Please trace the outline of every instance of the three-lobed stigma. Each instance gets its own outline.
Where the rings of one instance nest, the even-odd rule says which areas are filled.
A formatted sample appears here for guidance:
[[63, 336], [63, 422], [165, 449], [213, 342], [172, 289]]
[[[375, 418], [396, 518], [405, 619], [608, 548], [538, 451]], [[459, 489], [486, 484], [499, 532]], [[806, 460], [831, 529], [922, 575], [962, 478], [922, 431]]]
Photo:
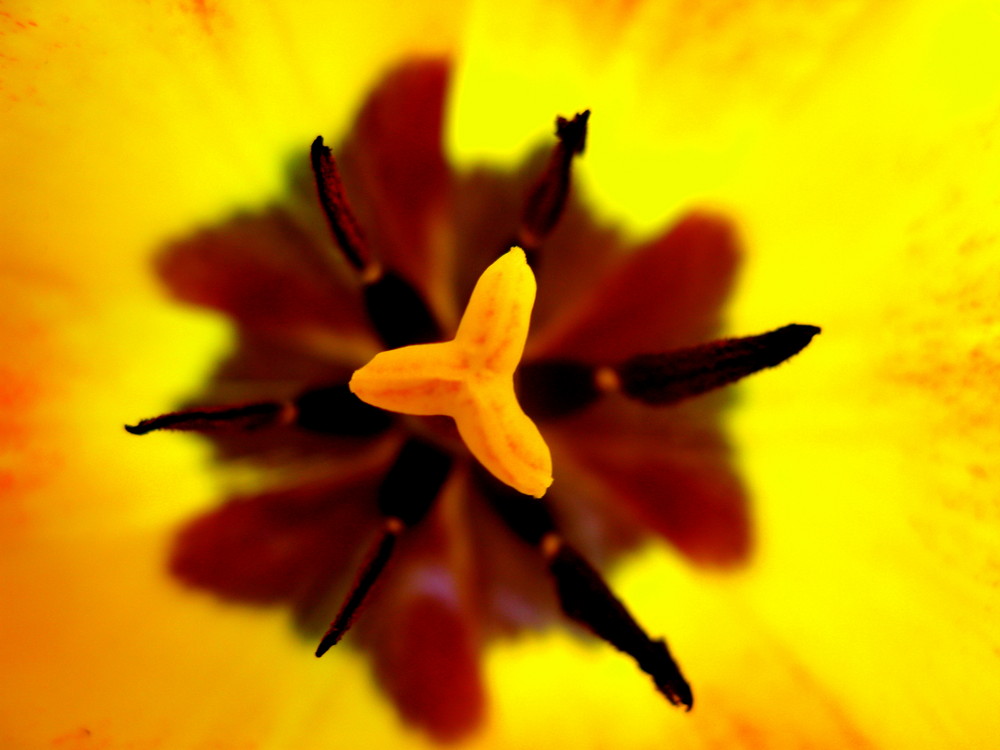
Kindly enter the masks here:
[[382, 352], [352, 375], [350, 390], [364, 402], [391, 411], [420, 416], [445, 415], [452, 417], [462, 438], [473, 455], [497, 478], [524, 494], [541, 498], [553, 481], [551, 454], [537, 427], [519, 406], [514, 389], [514, 374], [523, 353], [536, 291], [535, 279], [522, 248], [514, 247], [488, 267], [477, 281], [453, 341], [407, 346]]

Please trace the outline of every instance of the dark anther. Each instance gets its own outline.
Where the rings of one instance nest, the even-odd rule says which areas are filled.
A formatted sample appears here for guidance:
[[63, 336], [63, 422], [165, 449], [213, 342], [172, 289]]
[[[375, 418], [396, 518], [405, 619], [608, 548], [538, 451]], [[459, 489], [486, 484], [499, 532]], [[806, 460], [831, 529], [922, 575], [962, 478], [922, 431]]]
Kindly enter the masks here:
[[589, 109], [575, 115], [571, 120], [561, 117], [557, 117], [556, 124], [556, 134], [559, 140], [572, 155], [581, 155], [585, 148], [588, 122], [590, 115]]
[[443, 337], [436, 320], [419, 293], [403, 278], [389, 271], [364, 287], [364, 299], [368, 315], [374, 328], [389, 349], [412, 344], [440, 341]]
[[378, 496], [379, 510], [384, 516], [399, 518], [406, 527], [411, 527], [420, 521], [431, 508], [448, 476], [452, 463], [451, 456], [430, 443], [414, 438], [406, 442], [380, 485]]
[[376, 435], [386, 430], [392, 423], [394, 418], [391, 413], [365, 403], [356, 397], [345, 383], [331, 386], [315, 388], [305, 391], [294, 400], [296, 411], [295, 424], [303, 429], [318, 433], [343, 436], [362, 437]]
[[572, 161], [574, 156], [581, 154], [585, 148], [587, 125], [590, 114], [588, 110], [578, 114], [570, 120], [560, 117], [556, 120], [556, 133], [558, 140], [552, 151], [544, 172], [534, 184], [528, 193], [522, 215], [519, 241], [531, 261], [533, 254], [556, 225], [561, 216], [570, 190]]
[[354, 584], [348, 597], [317, 647], [315, 654], [319, 658], [340, 641], [349, 629], [367, 596], [390, 560], [396, 544], [401, 526], [398, 530], [393, 524], [387, 524], [387, 529], [373, 547]]
[[359, 273], [364, 285], [364, 299], [368, 315], [375, 329], [387, 347], [394, 348], [407, 345], [441, 340], [439, 326], [420, 294], [406, 281], [394, 273], [381, 269], [373, 258], [360, 226], [350, 208], [335, 160], [329, 148], [324, 145], [322, 136], [318, 136], [311, 146], [311, 160], [320, 201], [336, 240], [349, 262]]
[[208, 432], [222, 428], [237, 429], [254, 429], [274, 423], [280, 419], [285, 409], [284, 405], [278, 402], [262, 402], [236, 406], [208, 407], [174, 412], [151, 418], [141, 420], [137, 425], [125, 425], [125, 430], [134, 435], [142, 435], [159, 430], [170, 430]]
[[364, 602], [391, 559], [399, 535], [406, 529], [416, 524], [429, 512], [447, 477], [452, 463], [451, 457], [434, 446], [420, 439], [410, 439], [403, 446], [394, 463], [382, 481], [378, 494], [379, 511], [386, 517], [385, 530], [379, 540], [375, 543], [348, 596], [317, 648], [316, 657], [320, 656], [341, 640], [352, 624]]
[[347, 259], [356, 270], [363, 272], [369, 269], [372, 263], [372, 258], [362, 231], [350, 208], [336, 163], [329, 148], [325, 146], [322, 136], [317, 136], [311, 147], [311, 162], [320, 202], [339, 246]]
[[662, 639], [651, 639], [606, 584], [600, 574], [572, 547], [564, 542], [559, 534], [547, 503], [520, 493], [481, 471], [476, 477], [492, 507], [512, 532], [527, 543], [538, 548], [546, 558], [564, 614], [635, 660], [640, 668], [651, 676], [661, 693], [674, 705], [684, 705], [689, 711], [693, 704], [692, 691]]
[[777, 365], [801, 351], [821, 329], [810, 325], [791, 324], [767, 333], [741, 338], [727, 339], [666, 353], [635, 356], [615, 368], [621, 382], [621, 389], [626, 395], [649, 404], [662, 405], [676, 402], [734, 382], [757, 371]]
[[663, 640], [650, 638], [608, 587], [596, 570], [570, 546], [557, 540], [558, 547], [553, 551], [549, 560], [550, 570], [555, 580], [560, 603], [566, 615], [585, 626], [596, 635], [633, 658], [641, 669], [650, 674], [661, 693], [674, 705], [684, 705], [689, 711], [693, 704], [692, 691]]
[[684, 705], [689, 711], [693, 704], [692, 691], [662, 639], [651, 639], [606, 584], [600, 574], [571, 546], [564, 542], [557, 530], [555, 521], [546, 502], [520, 493], [483, 471], [476, 473], [477, 482], [494, 510], [509, 529], [525, 542], [537, 548], [546, 559], [564, 614], [635, 660], [640, 668], [651, 676], [660, 692], [674, 705]]
[[484, 470], [477, 468], [476, 479], [491, 507], [511, 531], [531, 546], [537, 547], [546, 535], [555, 531], [555, 522], [548, 506], [544, 501], [519, 492], [499, 480]]
[[535, 419], [558, 417], [574, 412], [592, 403], [600, 397], [601, 391], [595, 382], [595, 366], [570, 361], [538, 361], [521, 364], [516, 374], [518, 399], [526, 414]]

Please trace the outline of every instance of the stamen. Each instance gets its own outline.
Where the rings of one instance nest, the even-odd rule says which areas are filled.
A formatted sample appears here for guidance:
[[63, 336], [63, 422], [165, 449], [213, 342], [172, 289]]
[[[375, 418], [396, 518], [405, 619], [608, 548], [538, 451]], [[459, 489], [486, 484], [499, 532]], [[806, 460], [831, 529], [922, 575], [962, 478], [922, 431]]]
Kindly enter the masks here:
[[670, 653], [664, 640], [650, 638], [610, 589], [596, 570], [574, 549], [563, 541], [560, 545], [549, 538], [549, 569], [555, 580], [560, 603], [565, 614], [589, 629], [596, 635], [633, 658], [641, 669], [651, 676], [660, 692], [674, 705], [682, 705], [689, 711], [693, 705], [693, 695], [690, 687]]
[[325, 146], [322, 136], [317, 136], [311, 147], [311, 160], [320, 202], [340, 248], [351, 265], [366, 279], [378, 278], [378, 265], [374, 262], [360, 226], [350, 208], [336, 162], [329, 148]]
[[394, 420], [392, 413], [366, 404], [353, 394], [346, 383], [316, 388], [305, 391], [294, 399], [295, 415], [294, 424], [308, 431], [331, 435], [363, 437], [376, 435], [388, 429]]
[[732, 383], [760, 370], [775, 366], [801, 351], [821, 329], [810, 325], [791, 324], [770, 332], [754, 336], [721, 340], [693, 347], [660, 354], [638, 355], [614, 368], [621, 380], [621, 390], [629, 397], [653, 405], [664, 405], [674, 403]]
[[597, 368], [594, 374], [594, 382], [597, 389], [602, 393], [607, 393], [618, 392], [621, 388], [621, 379], [612, 367], [605, 365]]
[[398, 537], [425, 517], [433, 505], [450, 471], [452, 460], [450, 456], [429, 443], [416, 439], [410, 439], [405, 443], [395, 461], [380, 485], [378, 496], [379, 509], [386, 517], [382, 535], [372, 548], [346, 600], [317, 647], [316, 656], [321, 656], [340, 641], [352, 625], [359, 611], [391, 559]]
[[320, 657], [340, 641], [349, 629], [362, 605], [391, 558], [403, 524], [399, 519], [390, 518], [386, 520], [384, 533], [373, 546], [347, 599], [319, 643], [315, 653], [316, 657]]
[[134, 435], [143, 435], [153, 431], [166, 430], [209, 432], [224, 428], [248, 430], [255, 429], [279, 422], [290, 421], [293, 415], [289, 410], [289, 405], [278, 402], [263, 402], [236, 406], [209, 407], [172, 412], [152, 418], [144, 419], [135, 425], [124, 425], [125, 430]]
[[586, 110], [576, 115], [570, 120], [560, 117], [556, 121], [557, 144], [554, 146], [545, 170], [529, 191], [522, 214], [519, 241], [531, 260], [533, 254], [554, 228], [562, 214], [569, 193], [571, 180], [571, 166], [573, 157], [582, 153], [585, 147], [587, 128], [590, 111]]
[[545, 501], [532, 499], [500, 483], [494, 478], [479, 474], [479, 483], [491, 505], [505, 523], [518, 537], [539, 550], [546, 562], [552, 575], [563, 612], [569, 617], [635, 660], [641, 669], [651, 675], [658, 689], [674, 705], [684, 705], [689, 711], [693, 704], [692, 691], [663, 640], [650, 638], [606, 584], [601, 576], [558, 532], [555, 522]]
[[379, 511], [385, 516], [397, 518], [407, 527], [412, 527], [425, 517], [431, 508], [449, 474], [452, 464], [452, 458], [450, 454], [423, 440], [411, 438], [404, 444], [393, 465], [387, 473], [380, 486], [378, 496]]
[[391, 413], [364, 403], [353, 394], [346, 383], [307, 390], [291, 401], [281, 402], [260, 402], [235, 406], [227, 405], [178, 411], [143, 420], [135, 425], [125, 425], [126, 431], [137, 436], [160, 430], [210, 432], [222, 429], [235, 430], [251, 430], [278, 424], [291, 424], [311, 432], [348, 437], [365, 437], [379, 434], [391, 425], [394, 418]]
[[517, 372], [518, 396], [526, 414], [537, 420], [568, 415], [591, 404], [607, 393], [619, 391], [630, 397], [650, 404], [661, 405], [673, 403], [731, 383], [759, 370], [777, 365], [802, 350], [821, 329], [814, 326], [793, 324], [768, 333], [749, 337], [723, 340], [661, 354], [638, 355], [617, 366], [596, 366], [570, 360], [542, 360], [522, 365]]
[[375, 280], [365, 285], [363, 293], [367, 312], [373, 327], [387, 347], [391, 349], [410, 345], [439, 341], [443, 336], [440, 327], [421, 296], [406, 280], [391, 271], [385, 271]]
[[311, 161], [320, 201], [338, 245], [351, 265], [357, 270], [364, 287], [364, 300], [369, 317], [377, 333], [389, 348], [440, 340], [441, 332], [436, 320], [421, 296], [411, 284], [393, 272], [384, 270], [373, 256], [359, 224], [350, 207], [336, 163], [331, 151], [324, 144], [322, 136], [318, 136], [311, 146]]
[[569, 360], [548, 360], [522, 364], [515, 375], [519, 400], [526, 414], [536, 420], [563, 416], [583, 408], [601, 397], [594, 366]]
[[519, 492], [487, 472], [481, 467], [476, 467], [475, 477], [478, 485], [489, 502], [492, 509], [512, 532], [532, 547], [540, 548], [544, 538], [556, 531], [556, 523], [548, 503]]

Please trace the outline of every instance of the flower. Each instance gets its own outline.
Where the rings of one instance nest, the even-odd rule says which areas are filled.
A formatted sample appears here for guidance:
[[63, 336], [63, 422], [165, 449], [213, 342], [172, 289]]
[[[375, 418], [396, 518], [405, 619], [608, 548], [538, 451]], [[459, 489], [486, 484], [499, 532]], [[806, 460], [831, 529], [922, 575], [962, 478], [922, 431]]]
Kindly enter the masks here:
[[[689, 398], [787, 358], [807, 344], [816, 329], [794, 325], [763, 336], [649, 355], [651, 347], [692, 345], [713, 329], [735, 260], [734, 240], [722, 219], [694, 214], [643, 247], [624, 253], [616, 233], [596, 229], [574, 201], [569, 232], [552, 231], [566, 203], [570, 161], [583, 150], [588, 114], [559, 122], [557, 143], [545, 169], [525, 168], [518, 179], [481, 172], [463, 179], [451, 175], [439, 148], [449, 66], [430, 60], [401, 65], [367, 99], [343, 148], [344, 180], [320, 138], [311, 150], [321, 201], [294, 186], [289, 199], [172, 243], [158, 264], [164, 279], [180, 298], [223, 311], [239, 325], [239, 348], [220, 369], [204, 403], [126, 427], [138, 435], [165, 428], [205, 431], [224, 461], [290, 465], [281, 478], [192, 522], [180, 533], [170, 568], [181, 580], [234, 601], [290, 604], [305, 631], [323, 619], [336, 596], [347, 600], [316, 651], [320, 656], [341, 639], [365, 601], [369, 609], [356, 628], [380, 680], [407, 720], [448, 741], [477, 728], [485, 711], [477, 652], [494, 636], [548, 624], [558, 607], [636, 659], [671, 702], [691, 705], [690, 690], [661, 643], [649, 640], [585, 560], [610, 560], [653, 531], [671, 540], [697, 563], [735, 564], [748, 554], [749, 532], [742, 490], [726, 464], [727, 448], [713, 421], [718, 404], [703, 400], [672, 410], [649, 408]], [[422, 298], [423, 293], [469, 283], [469, 268], [517, 233], [539, 270], [542, 299], [533, 356], [521, 379], [522, 396], [563, 459], [560, 483], [546, 504], [531, 502], [475, 469], [469, 453], [514, 489], [540, 498], [552, 481], [549, 448], [514, 400], [512, 376], [524, 346], [535, 283], [522, 249], [509, 251], [482, 273], [452, 342], [420, 343], [380, 353], [346, 382], [344, 370], [364, 336], [359, 309], [366, 310], [373, 332], [391, 347], [443, 338], [434, 311], [454, 309], [452, 296]], [[510, 389], [502, 419], [428, 400], [430, 387], [454, 399], [451, 375], [436, 386], [430, 365], [454, 360], [453, 351], [473, 359], [480, 340], [503, 372], [495, 388], [475, 374], [482, 404]], [[319, 203], [324, 207], [346, 260], [333, 264]], [[423, 417], [394, 424], [387, 415], [356, 400], [369, 404]], [[354, 566], [363, 569], [349, 594], [344, 593]], [[524, 212], [503, 211], [526, 193]], [[358, 196], [359, 222], [344, 193]], [[347, 284], [353, 266], [362, 284]], [[361, 232], [373, 226], [371, 247]], [[622, 392], [601, 400], [601, 390]]]
[[486, 669], [496, 702], [494, 718], [476, 746], [660, 746], [987, 747], [996, 733], [996, 450], [996, 178], [995, 9], [988, 3], [636, 3], [629, 6], [505, 3], [503, 12], [482, 0], [471, 11], [394, 8], [392, 18], [347, 6], [266, 11], [227, 3], [19, 9], [4, 17], [4, 174], [23, 176], [5, 191], [3, 440], [1, 669], [18, 694], [0, 707], [0, 735], [7, 746], [303, 747], [327, 743], [414, 746], [368, 685], [364, 665], [349, 650], [305, 662], [279, 611], [252, 616], [171, 585], [161, 574], [173, 528], [217, 496], [194, 441], [163, 435], [152, 458], [148, 443], [99, 429], [190, 394], [229, 343], [219, 321], [165, 304], [148, 278], [148, 252], [163, 240], [246, 206], [256, 208], [282, 188], [275, 162], [332, 120], [332, 138], [384, 63], [431, 33], [442, 47], [463, 39], [448, 147], [461, 166], [521, 154], [554, 112], [593, 107], [603, 135], [589, 149], [578, 185], [603, 214], [647, 231], [694, 205], [717, 205], [737, 222], [747, 253], [729, 317], [729, 330], [752, 331], [798, 317], [824, 324], [824, 345], [788, 368], [746, 383], [729, 420], [739, 466], [752, 494], [757, 553], [739, 574], [711, 575], [660, 548], [629, 561], [612, 582], [643, 623], [661, 626], [698, 689], [700, 707], [689, 715], [670, 712], [620, 656], [554, 634], [488, 650]]

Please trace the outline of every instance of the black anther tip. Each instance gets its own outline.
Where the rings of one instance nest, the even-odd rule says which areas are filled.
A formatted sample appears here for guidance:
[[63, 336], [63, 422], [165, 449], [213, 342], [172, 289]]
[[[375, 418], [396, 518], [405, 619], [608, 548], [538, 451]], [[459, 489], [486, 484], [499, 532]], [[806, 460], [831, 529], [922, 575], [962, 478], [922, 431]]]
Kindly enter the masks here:
[[556, 124], [556, 134], [560, 141], [574, 154], [582, 154], [585, 147], [588, 121], [591, 114], [590, 110], [584, 110], [570, 119], [558, 117]]
[[790, 324], [774, 331], [771, 335], [778, 339], [783, 340], [784, 346], [778, 348], [784, 349], [784, 358], [786, 359], [803, 350], [822, 329], [817, 326], [805, 324]]
[[320, 658], [339, 641], [339, 638], [325, 637], [318, 646], [315, 652], [315, 657]]

